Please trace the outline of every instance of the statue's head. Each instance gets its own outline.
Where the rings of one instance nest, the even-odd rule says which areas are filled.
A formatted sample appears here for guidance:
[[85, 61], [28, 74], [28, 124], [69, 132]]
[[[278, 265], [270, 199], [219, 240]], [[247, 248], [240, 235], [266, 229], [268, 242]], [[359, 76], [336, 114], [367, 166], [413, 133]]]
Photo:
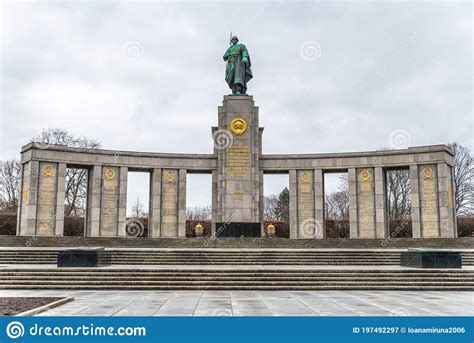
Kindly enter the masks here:
[[239, 41], [237, 36], [232, 36], [230, 40], [230, 43], [233, 45], [237, 44], [238, 42]]

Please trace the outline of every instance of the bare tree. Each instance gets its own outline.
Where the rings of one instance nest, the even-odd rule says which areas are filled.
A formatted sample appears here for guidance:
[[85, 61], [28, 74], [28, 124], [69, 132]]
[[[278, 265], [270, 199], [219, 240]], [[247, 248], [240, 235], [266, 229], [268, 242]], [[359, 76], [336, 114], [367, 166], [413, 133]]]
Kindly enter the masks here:
[[340, 175], [339, 179], [339, 183], [337, 191], [330, 193], [325, 196], [325, 210], [326, 218], [329, 218], [339, 220], [349, 220], [349, 209], [348, 186], [348, 181], [347, 174], [345, 173]]
[[326, 212], [326, 218], [341, 220], [349, 220], [349, 204], [348, 193], [345, 191], [337, 191], [326, 195], [326, 204], [325, 208]]
[[280, 222], [281, 221], [285, 222], [289, 222], [289, 191], [287, 187], [285, 187], [280, 193], [278, 197], [278, 202], [277, 209]]
[[474, 168], [473, 159], [468, 148], [463, 146], [456, 142], [453, 142], [447, 145], [454, 151], [454, 178], [455, 192], [456, 214], [461, 215], [472, 215], [474, 212]]
[[[65, 215], [84, 215], [86, 210], [87, 185], [88, 181], [87, 179], [88, 173], [87, 169], [75, 168], [68, 168], [66, 178], [65, 212]], [[34, 137], [31, 141], [47, 145], [54, 144], [64, 145], [72, 147], [82, 148], [97, 149], [101, 147], [101, 145], [98, 141], [85, 137], [77, 136], [69, 132], [65, 129], [57, 128], [49, 128], [47, 129], [43, 129], [41, 133]]]
[[40, 133], [31, 139], [31, 142], [35, 142], [40, 143], [44, 145], [50, 145], [54, 144], [59, 145], [65, 145], [70, 147], [85, 148], [96, 149], [101, 147], [101, 145], [98, 141], [88, 138], [84, 136], [77, 136], [71, 133], [67, 129], [55, 128], [46, 128], [48, 129], [43, 129]]
[[406, 169], [399, 169], [395, 170], [387, 170], [386, 175], [387, 201], [388, 205], [388, 214], [390, 220], [396, 220], [406, 218], [411, 214], [411, 200], [410, 196], [411, 192], [410, 177], [410, 172]]
[[198, 207], [189, 207], [186, 212], [187, 220], [203, 220], [203, 221], [207, 220], [211, 220], [212, 216], [212, 210], [211, 206], [200, 206]]
[[133, 204], [132, 209], [132, 216], [135, 218], [139, 218], [144, 216], [145, 214], [144, 210], [144, 206], [140, 201], [139, 197], [137, 197], [136, 202]]
[[87, 170], [83, 169], [75, 168], [68, 168], [66, 177], [65, 208], [65, 214], [68, 215], [81, 216], [85, 214], [86, 205], [87, 197]]
[[271, 220], [276, 221], [280, 221], [281, 217], [281, 214], [279, 208], [279, 197], [276, 195], [272, 194], [272, 195], [264, 197], [264, 207], [263, 214], [264, 220], [271, 221]]
[[0, 161], [0, 210], [14, 210], [18, 207], [18, 203], [20, 186], [20, 171], [21, 169], [20, 160], [12, 160]]

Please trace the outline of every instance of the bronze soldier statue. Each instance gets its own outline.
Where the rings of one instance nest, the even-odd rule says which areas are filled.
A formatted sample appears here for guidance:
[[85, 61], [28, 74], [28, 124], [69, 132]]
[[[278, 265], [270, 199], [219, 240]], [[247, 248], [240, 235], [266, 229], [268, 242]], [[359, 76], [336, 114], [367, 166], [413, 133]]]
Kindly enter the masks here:
[[231, 90], [233, 95], [245, 95], [247, 90], [247, 82], [253, 77], [251, 69], [251, 64], [249, 55], [247, 49], [244, 44], [238, 44], [238, 36], [231, 36], [230, 45], [222, 58], [227, 62], [225, 79]]

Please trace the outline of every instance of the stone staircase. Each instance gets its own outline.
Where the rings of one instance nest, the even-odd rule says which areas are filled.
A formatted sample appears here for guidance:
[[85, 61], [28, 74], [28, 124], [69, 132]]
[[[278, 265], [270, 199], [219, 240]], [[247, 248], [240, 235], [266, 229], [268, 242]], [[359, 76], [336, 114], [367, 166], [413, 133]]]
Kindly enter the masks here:
[[[310, 240], [266, 239], [148, 239], [61, 237], [34, 237], [0, 236], [0, 289], [118, 290], [427, 290], [474, 291], [474, 268], [442, 270], [399, 268], [400, 252], [409, 247], [441, 248], [462, 251], [463, 266], [474, 266], [474, 240], [470, 238], [444, 239], [399, 239], [395, 240], [337, 239]], [[82, 246], [104, 246], [113, 266], [97, 268], [56, 268], [57, 256], [60, 249]]]
[[474, 245], [474, 237], [450, 238], [423, 238], [371, 239], [295, 239], [274, 238], [270, 239], [252, 238], [148, 238], [91, 237], [71, 237], [23, 236], [0, 236], [0, 247], [64, 247], [93, 246], [133, 248], [133, 247], [152, 248], [266, 248], [334, 248], [357, 249], [382, 249], [387, 248], [391, 249], [412, 247], [472, 249]]
[[[379, 265], [400, 265], [400, 251], [389, 250], [385, 251], [381, 250], [314, 250], [283, 249], [261, 250], [256, 249], [250, 250], [238, 249], [181, 249], [167, 250], [125, 249], [121, 250], [107, 249], [113, 265], [324, 265], [372, 266]], [[56, 264], [59, 249], [37, 249], [32, 248], [24, 250], [12, 249], [0, 249], [0, 264]], [[462, 251], [463, 266], [474, 266], [474, 251]]]
[[474, 270], [400, 270], [374, 269], [370, 270], [344, 269], [298, 269], [289, 267], [282, 269], [255, 269], [251, 267], [246, 269], [193, 269], [173, 268], [169, 269], [157, 268], [150, 269], [112, 268], [85, 268], [75, 269], [53, 268], [31, 269], [0, 269], [0, 289], [50, 289], [73, 290], [429, 290], [474, 291]]

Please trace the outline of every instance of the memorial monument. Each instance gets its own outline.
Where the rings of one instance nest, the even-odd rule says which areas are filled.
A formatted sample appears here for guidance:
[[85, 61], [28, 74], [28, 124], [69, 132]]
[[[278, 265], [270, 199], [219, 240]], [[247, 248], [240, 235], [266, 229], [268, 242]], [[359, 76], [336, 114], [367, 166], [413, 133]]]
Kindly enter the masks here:
[[64, 231], [64, 200], [66, 171], [69, 166], [88, 169], [88, 192], [85, 237], [126, 237], [127, 170], [150, 172], [149, 238], [186, 237], [186, 174], [191, 173], [212, 173], [212, 219], [214, 236], [249, 237], [261, 237], [263, 232], [263, 173], [284, 173], [289, 175], [290, 209], [290, 239], [324, 239], [324, 173], [344, 171], [348, 173], [350, 238], [387, 239], [388, 235], [386, 171], [401, 168], [409, 170], [411, 191], [411, 225], [414, 238], [456, 237], [456, 227], [453, 174], [453, 153], [445, 144], [396, 150], [346, 153], [266, 155], [262, 153], [263, 128], [259, 126], [259, 109], [255, 104], [252, 96], [247, 95], [247, 83], [253, 78], [248, 49], [232, 35], [231, 45], [224, 54], [226, 65], [225, 79], [233, 94], [224, 96], [222, 105], [218, 107], [217, 126], [211, 128], [215, 151], [211, 154], [186, 154], [152, 153], [73, 148], [59, 145], [42, 146], [36, 143], [26, 144], [21, 151], [21, 194], [18, 213], [17, 235], [26, 236], [40, 235], [51, 236], [62, 236]]

